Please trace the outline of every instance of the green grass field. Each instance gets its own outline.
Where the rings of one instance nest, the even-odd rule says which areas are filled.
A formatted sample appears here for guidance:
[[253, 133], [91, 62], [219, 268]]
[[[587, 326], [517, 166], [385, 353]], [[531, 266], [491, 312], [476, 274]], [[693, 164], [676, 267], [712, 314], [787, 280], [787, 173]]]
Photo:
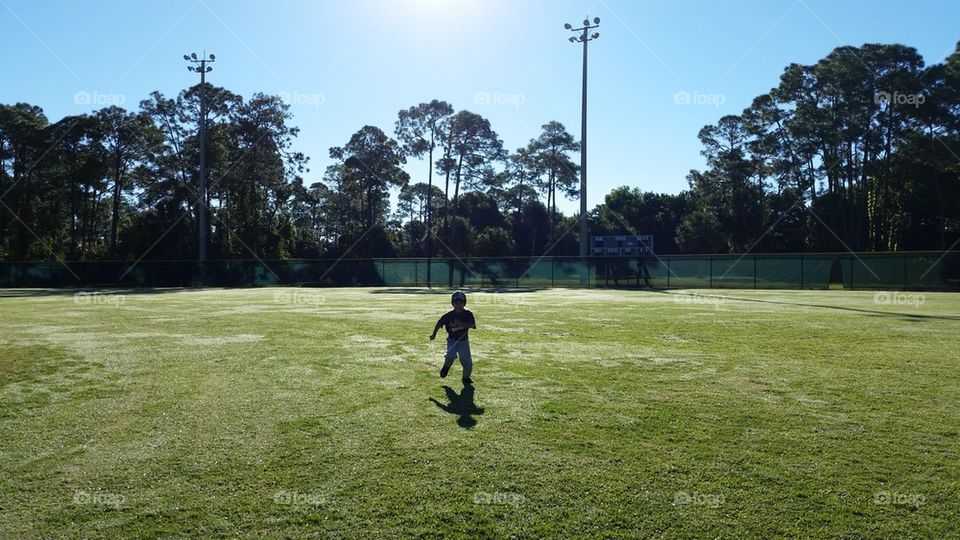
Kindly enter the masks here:
[[144, 537], [161, 536], [522, 538], [533, 537], [940, 537], [956, 535], [960, 510], [960, 295], [887, 296], [843, 291], [667, 291], [551, 290], [469, 294], [479, 328], [471, 333], [476, 393], [462, 392], [459, 364], [441, 381], [442, 340], [428, 341], [435, 320], [449, 308], [449, 292], [417, 289], [267, 289], [131, 291], [75, 296], [72, 291], [0, 290], [0, 537]]

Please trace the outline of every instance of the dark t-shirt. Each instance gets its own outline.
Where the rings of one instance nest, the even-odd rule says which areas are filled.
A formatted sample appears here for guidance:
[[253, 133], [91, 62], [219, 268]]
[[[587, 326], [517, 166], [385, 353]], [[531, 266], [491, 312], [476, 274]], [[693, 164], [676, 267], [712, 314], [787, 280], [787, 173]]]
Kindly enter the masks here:
[[450, 331], [450, 325], [455, 321], [459, 321], [463, 325], [475, 325], [475, 318], [471, 311], [464, 309], [461, 313], [457, 314], [456, 310], [452, 310], [443, 315], [439, 320], [437, 324], [444, 326], [448, 333], [449, 337], [456, 339], [466, 338], [467, 334], [467, 329], [462, 329], [454, 331]]

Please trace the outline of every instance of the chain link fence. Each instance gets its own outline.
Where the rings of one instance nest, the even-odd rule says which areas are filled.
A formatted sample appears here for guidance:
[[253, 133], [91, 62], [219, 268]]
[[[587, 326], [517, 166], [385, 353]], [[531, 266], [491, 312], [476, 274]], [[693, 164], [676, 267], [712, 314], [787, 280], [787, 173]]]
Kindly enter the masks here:
[[828, 289], [960, 290], [960, 252], [952, 252], [687, 255], [629, 257], [531, 257], [450, 259], [442, 258], [346, 259], [338, 260], [214, 260], [201, 264], [195, 261], [146, 261], [0, 262], [0, 287], [164, 287], [209, 286], [242, 287], [280, 285], [320, 286], [457, 287], [501, 288], [524, 287], [630, 287], [681, 288]]

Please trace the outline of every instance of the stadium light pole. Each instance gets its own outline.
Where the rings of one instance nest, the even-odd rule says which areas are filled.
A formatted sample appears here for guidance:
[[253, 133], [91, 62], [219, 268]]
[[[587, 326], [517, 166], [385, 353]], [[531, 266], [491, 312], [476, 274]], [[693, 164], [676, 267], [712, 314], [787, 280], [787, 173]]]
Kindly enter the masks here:
[[599, 38], [599, 32], [590, 33], [590, 29], [598, 28], [600, 21], [599, 17], [595, 17], [591, 22], [589, 18], [585, 18], [581, 28], [574, 28], [568, 23], [564, 25], [564, 29], [580, 34], [568, 38], [571, 43], [579, 42], [583, 44], [581, 123], [581, 160], [580, 213], [580, 256], [585, 258], [588, 254], [588, 234], [586, 218], [587, 208], [587, 83], [587, 64], [588, 42]]
[[215, 54], [210, 54], [208, 58], [204, 50], [204, 56], [199, 59], [195, 53], [183, 56], [184, 60], [192, 64], [199, 64], [198, 66], [188, 65], [187, 69], [192, 72], [200, 73], [200, 107], [199, 130], [199, 185], [201, 202], [199, 212], [198, 258], [200, 262], [205, 262], [207, 258], [207, 196], [206, 173], [206, 114], [205, 91], [205, 74], [214, 69], [206, 64], [215, 62]]

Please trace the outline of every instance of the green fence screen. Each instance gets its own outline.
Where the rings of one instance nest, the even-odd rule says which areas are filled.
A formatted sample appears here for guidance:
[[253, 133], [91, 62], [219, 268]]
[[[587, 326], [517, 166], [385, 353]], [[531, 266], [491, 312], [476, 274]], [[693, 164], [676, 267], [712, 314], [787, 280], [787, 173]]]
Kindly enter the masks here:
[[266, 286], [270, 285], [411, 287], [418, 286], [514, 288], [519, 287], [625, 287], [692, 288], [825, 289], [832, 286], [851, 289], [960, 290], [960, 251], [942, 252], [709, 255], [684, 255], [629, 257], [574, 257], [433, 259], [419, 258], [318, 260], [215, 260], [201, 264], [195, 261], [90, 261], [0, 262], [0, 287], [99, 287]]

